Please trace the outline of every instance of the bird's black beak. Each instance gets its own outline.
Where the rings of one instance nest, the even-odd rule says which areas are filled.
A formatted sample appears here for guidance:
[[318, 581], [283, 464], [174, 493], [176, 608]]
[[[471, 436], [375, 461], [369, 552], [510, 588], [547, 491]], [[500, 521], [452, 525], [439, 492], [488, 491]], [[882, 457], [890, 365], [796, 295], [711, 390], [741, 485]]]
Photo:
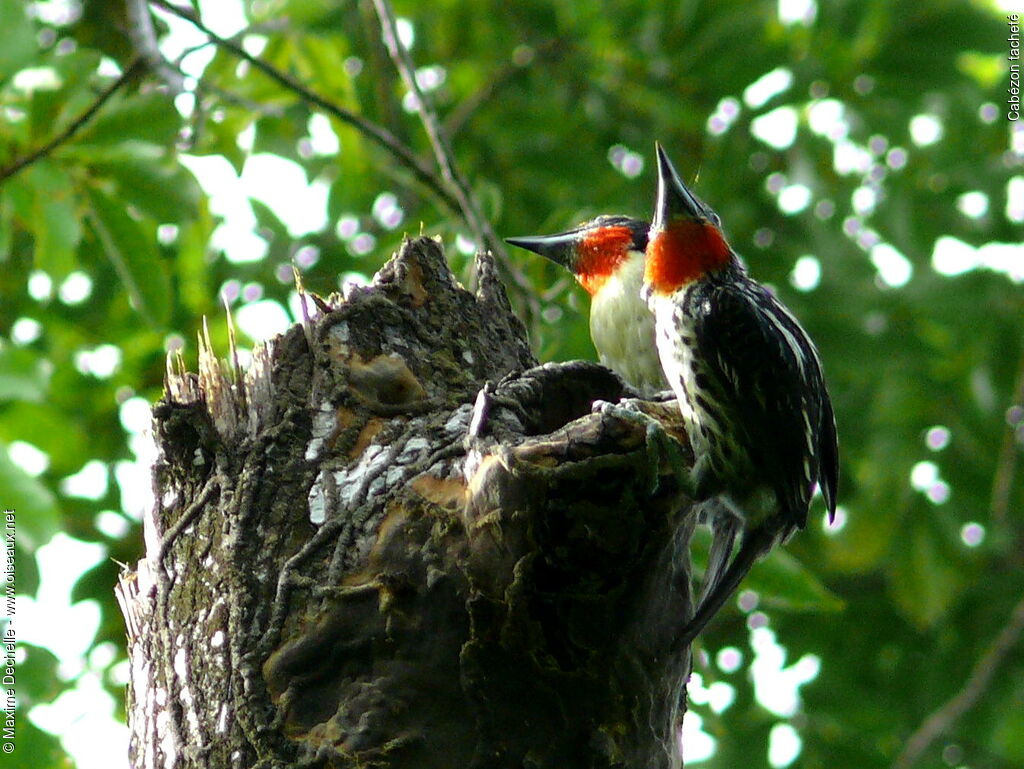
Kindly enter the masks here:
[[566, 232], [544, 236], [529, 236], [506, 238], [505, 241], [511, 245], [526, 249], [545, 257], [568, 269], [572, 269], [576, 256], [576, 249], [580, 236], [578, 229]]
[[681, 218], [714, 222], [716, 218], [713, 212], [704, 203], [700, 201], [681, 179], [660, 143], [656, 143], [656, 151], [658, 159], [658, 183], [657, 196], [652, 226], [652, 230], [661, 230], [674, 219]]

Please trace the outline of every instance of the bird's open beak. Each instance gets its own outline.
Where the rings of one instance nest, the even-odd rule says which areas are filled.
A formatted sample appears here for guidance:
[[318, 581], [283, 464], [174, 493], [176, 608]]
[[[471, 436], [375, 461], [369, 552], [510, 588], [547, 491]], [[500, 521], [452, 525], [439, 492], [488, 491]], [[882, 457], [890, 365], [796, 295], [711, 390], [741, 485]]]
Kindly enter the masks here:
[[679, 176], [660, 143], [656, 143], [656, 151], [658, 159], [658, 183], [657, 196], [652, 226], [652, 230], [661, 230], [674, 219], [681, 218], [696, 220], [714, 221], [714, 213], [696, 197]]

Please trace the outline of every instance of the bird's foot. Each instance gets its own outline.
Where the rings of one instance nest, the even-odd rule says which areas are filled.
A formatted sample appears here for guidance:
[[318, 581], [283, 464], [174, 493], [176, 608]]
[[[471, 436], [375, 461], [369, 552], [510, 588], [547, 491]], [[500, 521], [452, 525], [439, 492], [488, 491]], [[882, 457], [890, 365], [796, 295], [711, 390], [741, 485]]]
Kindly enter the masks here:
[[664, 426], [655, 418], [643, 410], [635, 400], [626, 400], [615, 403], [599, 400], [592, 403], [592, 412], [634, 423], [640, 425], [645, 430], [645, 446], [649, 459], [647, 464], [648, 474], [647, 490], [652, 496], [660, 490], [662, 469], [666, 465], [674, 477], [679, 488], [688, 495], [692, 496], [693, 484], [679, 445], [665, 430]]

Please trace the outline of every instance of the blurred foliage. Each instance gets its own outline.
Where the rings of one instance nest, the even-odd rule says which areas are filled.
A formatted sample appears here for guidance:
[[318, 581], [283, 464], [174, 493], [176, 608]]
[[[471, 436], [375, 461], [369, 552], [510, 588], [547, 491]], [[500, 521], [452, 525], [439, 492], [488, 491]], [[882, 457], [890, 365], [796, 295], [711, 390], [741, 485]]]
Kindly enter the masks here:
[[[394, 0], [414, 37], [411, 52], [475, 197], [501, 236], [554, 232], [598, 213], [648, 214], [654, 194], [653, 140], [659, 139], [721, 218], [755, 276], [775, 287], [819, 343], [838, 415], [842, 450], [841, 529], [826, 533], [816, 524], [750, 575], [761, 605], [748, 615], [730, 607], [705, 637], [705, 649], [739, 646], [745, 663], [732, 672], [697, 664], [703, 679], [733, 686], [735, 698], [728, 708], [694, 707], [719, 744], [710, 766], [766, 767], [769, 729], [790, 722], [803, 740], [799, 765], [866, 768], [890, 765], [924, 718], [958, 692], [1024, 592], [1021, 460], [1024, 369], [1023, 249], [997, 270], [975, 264], [945, 275], [932, 264], [937, 240], [955, 237], [961, 250], [1021, 241], [1023, 140], [1005, 119], [1007, 20], [984, 2], [809, 3], [803, 20], [782, 23], [777, 2], [628, 0], [613, 4], [433, 0]], [[186, 94], [176, 96], [152, 74], [130, 78], [77, 133], [2, 183], [0, 199], [0, 503], [19, 509], [20, 590], [32, 595], [39, 584], [31, 554], [58, 531], [105, 546], [109, 559], [81, 577], [73, 597], [99, 602], [103, 618], [93, 644], [123, 644], [123, 627], [111, 593], [116, 566], [140, 556], [139, 500], [126, 497], [118, 464], [137, 460], [118, 408], [133, 396], [159, 399], [166, 349], [183, 344], [188, 358], [202, 317], [221, 318], [221, 292], [238, 308], [258, 296], [287, 306], [294, 291], [288, 264], [300, 264], [305, 286], [324, 295], [339, 287], [339, 275], [371, 275], [408, 232], [440, 233], [456, 270], [470, 281], [466, 226], [390, 152], [335, 116], [328, 121], [339, 148], [313, 141], [310, 106], [295, 93], [200, 35], [196, 51], [164, 50], [193, 75]], [[0, 0], [0, 170], [45, 144], [91, 106], [135, 57], [122, 4], [96, 0], [41, 3]], [[382, 44], [372, 4], [366, 0], [251, 0], [243, 4], [247, 28], [230, 38], [327, 100], [388, 129], [430, 164], [431, 147]], [[327, 225], [298, 233], [268, 200], [251, 200], [260, 259], [233, 262], [224, 256], [240, 239], [193, 174], [198, 158], [221, 156], [237, 172], [263, 152], [294, 162], [326, 193]], [[928, 749], [921, 764], [980, 767], [1024, 766], [1024, 659], [1019, 641], [973, 709]], [[562, 271], [529, 254], [512, 252], [508, 263], [540, 296], [540, 314], [528, 320], [541, 359], [592, 358], [585, 296]], [[796, 714], [773, 714], [754, 697], [745, 624], [767, 619], [791, 661], [814, 654], [822, 663]], [[34, 646], [22, 672], [33, 703], [48, 701], [75, 681], [60, 679]], [[73, 495], [61, 481], [97, 459], [110, 479], [96, 499]], [[21, 726], [33, 767], [58, 766], [57, 741], [22, 719]], [[32, 475], [7, 454], [13, 441], [28, 442], [46, 454], [46, 468]], [[132, 523], [123, 535], [97, 523], [107, 510], [122, 511]], [[192, 3], [215, 28], [227, 2]], [[188, 22], [160, 13], [158, 35], [191, 28]], [[115, 367], [90, 367], [88, 355], [115, 347]], [[821, 271], [810, 281], [794, 280], [796, 261]], [[933, 141], [911, 134], [912, 120], [920, 127], [938, 129]], [[212, 329], [223, 350], [227, 333], [217, 320]], [[527, 307], [519, 288], [509, 285], [517, 308]], [[72, 296], [85, 275], [86, 297]]]

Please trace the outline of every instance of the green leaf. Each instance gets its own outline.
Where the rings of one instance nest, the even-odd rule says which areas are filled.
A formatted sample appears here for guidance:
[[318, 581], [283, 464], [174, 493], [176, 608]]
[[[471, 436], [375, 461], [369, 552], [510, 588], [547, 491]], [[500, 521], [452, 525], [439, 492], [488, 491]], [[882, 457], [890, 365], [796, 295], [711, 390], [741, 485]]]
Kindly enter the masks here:
[[[32, 705], [50, 702], [63, 691], [57, 671], [59, 661], [52, 651], [46, 648], [19, 641], [18, 647], [25, 652], [25, 657], [18, 665], [17, 673], [19, 706], [26, 712]], [[21, 581], [19, 577], [18, 587], [21, 592]]]
[[[843, 601], [825, 587], [815, 574], [782, 548], [776, 548], [769, 556], [755, 564], [742, 584], [741, 589], [753, 590], [759, 594], [762, 606], [793, 611], [840, 611], [843, 607]], [[706, 567], [712, 532], [702, 525], [694, 533], [691, 552], [694, 563], [703, 574]]]
[[127, 98], [117, 98], [106, 104], [100, 114], [75, 137], [75, 145], [118, 145], [128, 140], [147, 142], [162, 148], [173, 146], [181, 123], [181, 119], [170, 96], [163, 92], [153, 91], [146, 94], [137, 94]]
[[294, 160], [299, 157], [295, 137], [304, 135], [306, 130], [306, 122], [308, 118], [308, 110], [302, 106], [289, 108], [279, 115], [264, 115], [255, 122], [255, 131], [253, 153], [270, 153]]
[[73, 194], [73, 187], [70, 177], [56, 165], [47, 161], [41, 161], [27, 170], [26, 176], [32, 188], [33, 202], [31, 227], [35, 240], [34, 254], [36, 266], [56, 280], [63, 278], [77, 267], [77, 260], [75, 250], [81, 238], [81, 225]]
[[80, 575], [72, 588], [70, 599], [71, 603], [104, 597], [109, 593], [111, 585], [116, 584], [118, 575], [121, 571], [121, 565], [108, 558], [103, 558], [97, 564]]
[[5, 181], [3, 188], [3, 194], [0, 199], [5, 209], [9, 208], [12, 219], [26, 228], [30, 228], [34, 220], [34, 189], [28, 178], [28, 173], [20, 173]]
[[156, 244], [155, 229], [150, 223], [144, 223], [134, 220], [123, 207], [99, 190], [90, 190], [92, 213], [90, 219], [105, 253], [113, 265], [125, 287], [132, 305], [149, 324], [159, 327], [165, 325], [170, 315], [171, 287], [166, 267], [160, 259]]
[[46, 543], [59, 529], [59, 510], [53, 493], [37, 479], [27, 474], [11, 460], [5, 444], [0, 444], [0, 496], [5, 510], [13, 510], [16, 522], [17, 535], [30, 551]]
[[27, 349], [9, 346], [0, 346], [0, 402], [13, 400], [40, 403], [44, 400], [49, 380], [49, 372], [48, 363], [36, 353]]
[[15, 203], [6, 196], [0, 196], [0, 263], [9, 260], [13, 241], [13, 232], [15, 217]]
[[26, 4], [20, 0], [0, 0], [0, 84], [20, 70], [32, 64], [38, 50], [34, 28], [26, 14]]
[[[1009, 707], [997, 715], [992, 726], [993, 736], [993, 741], [998, 751], [1008, 763], [1008, 765], [1019, 766], [1024, 762], [1024, 709], [1017, 707]], [[1012, 697], [1019, 703], [1024, 695], [1023, 687], [1018, 683]]]
[[289, 238], [287, 227], [280, 219], [271, 207], [257, 199], [251, 197], [250, 202], [259, 227], [268, 229], [275, 237], [285, 239]]
[[904, 547], [892, 558], [892, 576], [890, 587], [897, 605], [919, 628], [924, 629], [931, 627], [944, 616], [962, 592], [964, 575], [955, 561], [951, 559], [933, 526], [916, 519], [906, 526], [901, 538]]
[[1005, 58], [1002, 54], [983, 54], [976, 51], [964, 51], [957, 56], [957, 65], [958, 69], [973, 78], [981, 87], [991, 89], [998, 85], [1004, 74], [1003, 65]]
[[92, 457], [95, 449], [80, 421], [69, 418], [68, 412], [61, 410], [46, 402], [26, 402], [24, 398], [21, 402], [8, 404], [0, 413], [0, 441], [27, 440], [50, 457], [50, 471], [56, 474], [69, 474], [76, 471]]
[[212, 295], [210, 267], [207, 250], [211, 235], [216, 225], [208, 209], [207, 199], [202, 198], [199, 203], [197, 216], [193, 221], [187, 222], [181, 227], [175, 247], [177, 252], [175, 263], [177, 269], [176, 277], [179, 287], [179, 300], [195, 317], [207, 310], [209, 300]]
[[55, 71], [59, 85], [56, 89], [33, 89], [29, 96], [27, 125], [33, 146], [40, 146], [50, 141], [81, 116], [97, 100], [94, 82], [101, 57], [97, 52], [86, 49], [79, 49], [67, 55], [47, 58], [45, 63]]
[[29, 549], [29, 544], [26, 539], [16, 543], [16, 555], [18, 568], [17, 579], [17, 589], [19, 593], [34, 595], [38, 590], [40, 582], [40, 575], [37, 561], [34, 556], [34, 551]]
[[179, 165], [169, 163], [155, 146], [126, 141], [117, 147], [115, 152], [105, 153], [92, 161], [93, 172], [98, 176], [105, 175], [114, 181], [117, 187], [117, 197], [127, 202], [160, 223], [176, 223], [195, 217], [201, 192], [195, 179], [188, 170]]
[[754, 590], [760, 594], [764, 606], [796, 611], [840, 611], [844, 605], [843, 601], [826, 587], [812, 571], [783, 549], [777, 548], [767, 557], [753, 567], [744, 585], [746, 589]]
[[35, 727], [22, 711], [16, 722], [13, 744], [17, 747], [11, 755], [5, 755], [5, 769], [40, 769], [44, 767], [65, 767], [71, 765], [66, 763], [67, 758], [56, 736]]

